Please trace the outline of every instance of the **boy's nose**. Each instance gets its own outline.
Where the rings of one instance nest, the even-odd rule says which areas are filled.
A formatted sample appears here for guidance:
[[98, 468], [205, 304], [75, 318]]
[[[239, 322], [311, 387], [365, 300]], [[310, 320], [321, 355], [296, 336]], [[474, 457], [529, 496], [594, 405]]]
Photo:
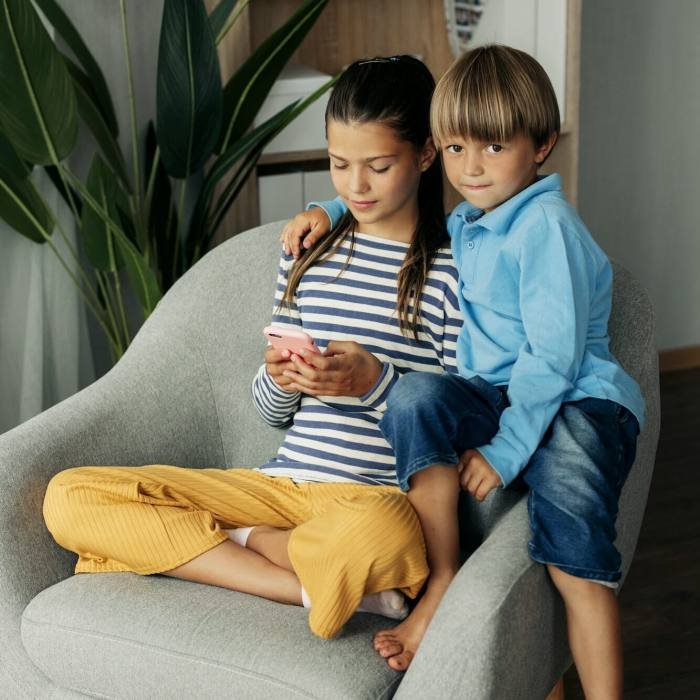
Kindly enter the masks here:
[[463, 174], [471, 176], [476, 176], [483, 173], [483, 167], [480, 159], [477, 155], [465, 153], [463, 160]]

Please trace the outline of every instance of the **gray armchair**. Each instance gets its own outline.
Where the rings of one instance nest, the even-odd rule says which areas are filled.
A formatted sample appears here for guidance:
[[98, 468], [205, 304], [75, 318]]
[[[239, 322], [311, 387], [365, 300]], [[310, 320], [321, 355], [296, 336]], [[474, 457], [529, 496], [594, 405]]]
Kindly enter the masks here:
[[[370, 615], [355, 615], [338, 638], [324, 642], [309, 633], [304, 610], [221, 589], [164, 577], [123, 574], [72, 575], [75, 557], [54, 544], [41, 519], [45, 485], [55, 473], [69, 466], [167, 464], [197, 467], [256, 466], [276, 451], [282, 432], [262, 424], [250, 400], [250, 384], [265, 345], [260, 330], [268, 321], [279, 252], [278, 225], [272, 224], [241, 234], [210, 253], [166, 295], [114, 369], [85, 390], [0, 437], [0, 697], [219, 698], [386, 698], [543, 698], [570, 663], [566, 640], [563, 607], [543, 567], [533, 563], [527, 555], [528, 525], [524, 499], [514, 491], [497, 492], [481, 505], [465, 499], [461, 512], [465, 541], [472, 553], [450, 588], [409, 671], [402, 675], [390, 670], [371, 648], [371, 634], [389, 621]], [[636, 545], [654, 462], [659, 428], [658, 378], [651, 306], [645, 294], [627, 272], [616, 267], [614, 308], [610, 328], [614, 353], [641, 384], [648, 406], [648, 420], [620, 506], [618, 541], [626, 573]]]

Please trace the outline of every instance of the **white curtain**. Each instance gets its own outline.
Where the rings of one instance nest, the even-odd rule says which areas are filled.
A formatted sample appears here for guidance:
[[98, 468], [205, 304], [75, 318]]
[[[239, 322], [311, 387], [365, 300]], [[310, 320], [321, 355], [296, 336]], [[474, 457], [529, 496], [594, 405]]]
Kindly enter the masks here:
[[[0, 219], [0, 434], [69, 396], [94, 380], [94, 370], [86, 322], [86, 312], [77, 288], [48, 245], [40, 245], [18, 234]], [[46, 176], [40, 173], [36, 181], [50, 208], [59, 216], [71, 244], [75, 249], [75, 232], [71, 216], [63, 201]], [[75, 262], [70, 255], [67, 244], [55, 229], [52, 240], [75, 274]]]

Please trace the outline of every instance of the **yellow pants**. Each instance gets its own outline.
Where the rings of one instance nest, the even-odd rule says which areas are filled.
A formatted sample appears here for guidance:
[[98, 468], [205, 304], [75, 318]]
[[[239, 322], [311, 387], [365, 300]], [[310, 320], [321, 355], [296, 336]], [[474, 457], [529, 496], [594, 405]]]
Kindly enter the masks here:
[[336, 634], [357, 608], [363, 595], [397, 587], [410, 597], [416, 597], [428, 574], [423, 536], [416, 514], [400, 488], [351, 484], [294, 483], [291, 479], [271, 477], [249, 469], [193, 469], [158, 465], [141, 467], [76, 467], [58, 473], [49, 483], [44, 502], [44, 517], [48, 528], [59, 545], [78, 554], [75, 573], [127, 571], [145, 575], [167, 571], [189, 561], [227, 539], [226, 528], [260, 525], [292, 530], [287, 551], [296, 574], [312, 602], [309, 619], [310, 630], [325, 639]]

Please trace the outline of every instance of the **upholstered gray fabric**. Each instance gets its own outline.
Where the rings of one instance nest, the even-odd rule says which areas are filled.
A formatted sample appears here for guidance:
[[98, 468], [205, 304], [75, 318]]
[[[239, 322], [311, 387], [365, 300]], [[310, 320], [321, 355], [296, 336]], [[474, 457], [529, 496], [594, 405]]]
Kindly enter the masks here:
[[[43, 526], [41, 507], [45, 487], [53, 474], [71, 465], [164, 463], [195, 466], [255, 466], [274, 453], [283, 433], [261, 423], [250, 402], [250, 382], [265, 346], [260, 330], [268, 322], [279, 251], [277, 223], [244, 233], [211, 252], [166, 295], [116, 367], [94, 385], [0, 437], [0, 624], [4, 633], [0, 653], [0, 697], [22, 698], [119, 697], [312, 697], [373, 698], [390, 696], [400, 680], [398, 697], [541, 698], [569, 663], [561, 604], [544, 570], [527, 558], [528, 527], [524, 501], [512, 491], [494, 493], [483, 505], [463, 499], [462, 527], [472, 554], [456, 579], [428, 631], [414, 663], [403, 678], [386, 668], [370, 648], [371, 633], [386, 622], [371, 616], [357, 616], [338, 639], [323, 643], [308, 632], [303, 611], [219, 589], [161, 577], [143, 578], [127, 574], [71, 575], [75, 557], [57, 547]], [[627, 571], [636, 543], [654, 461], [659, 426], [658, 381], [652, 311], [646, 295], [626, 271], [616, 267], [614, 309], [610, 327], [614, 353], [641, 383], [648, 405], [648, 420], [621, 503], [619, 543]]]
[[401, 678], [382, 662], [367, 643], [369, 632], [387, 621], [373, 615], [354, 616], [339, 638], [329, 642], [310, 635], [304, 609], [280, 605], [255, 597], [159, 576], [141, 577], [131, 574], [78, 575], [39, 594], [25, 610], [22, 628], [23, 642], [39, 666], [60, 685], [88, 694], [120, 698], [159, 697], [182, 698], [312, 698], [389, 698]]

